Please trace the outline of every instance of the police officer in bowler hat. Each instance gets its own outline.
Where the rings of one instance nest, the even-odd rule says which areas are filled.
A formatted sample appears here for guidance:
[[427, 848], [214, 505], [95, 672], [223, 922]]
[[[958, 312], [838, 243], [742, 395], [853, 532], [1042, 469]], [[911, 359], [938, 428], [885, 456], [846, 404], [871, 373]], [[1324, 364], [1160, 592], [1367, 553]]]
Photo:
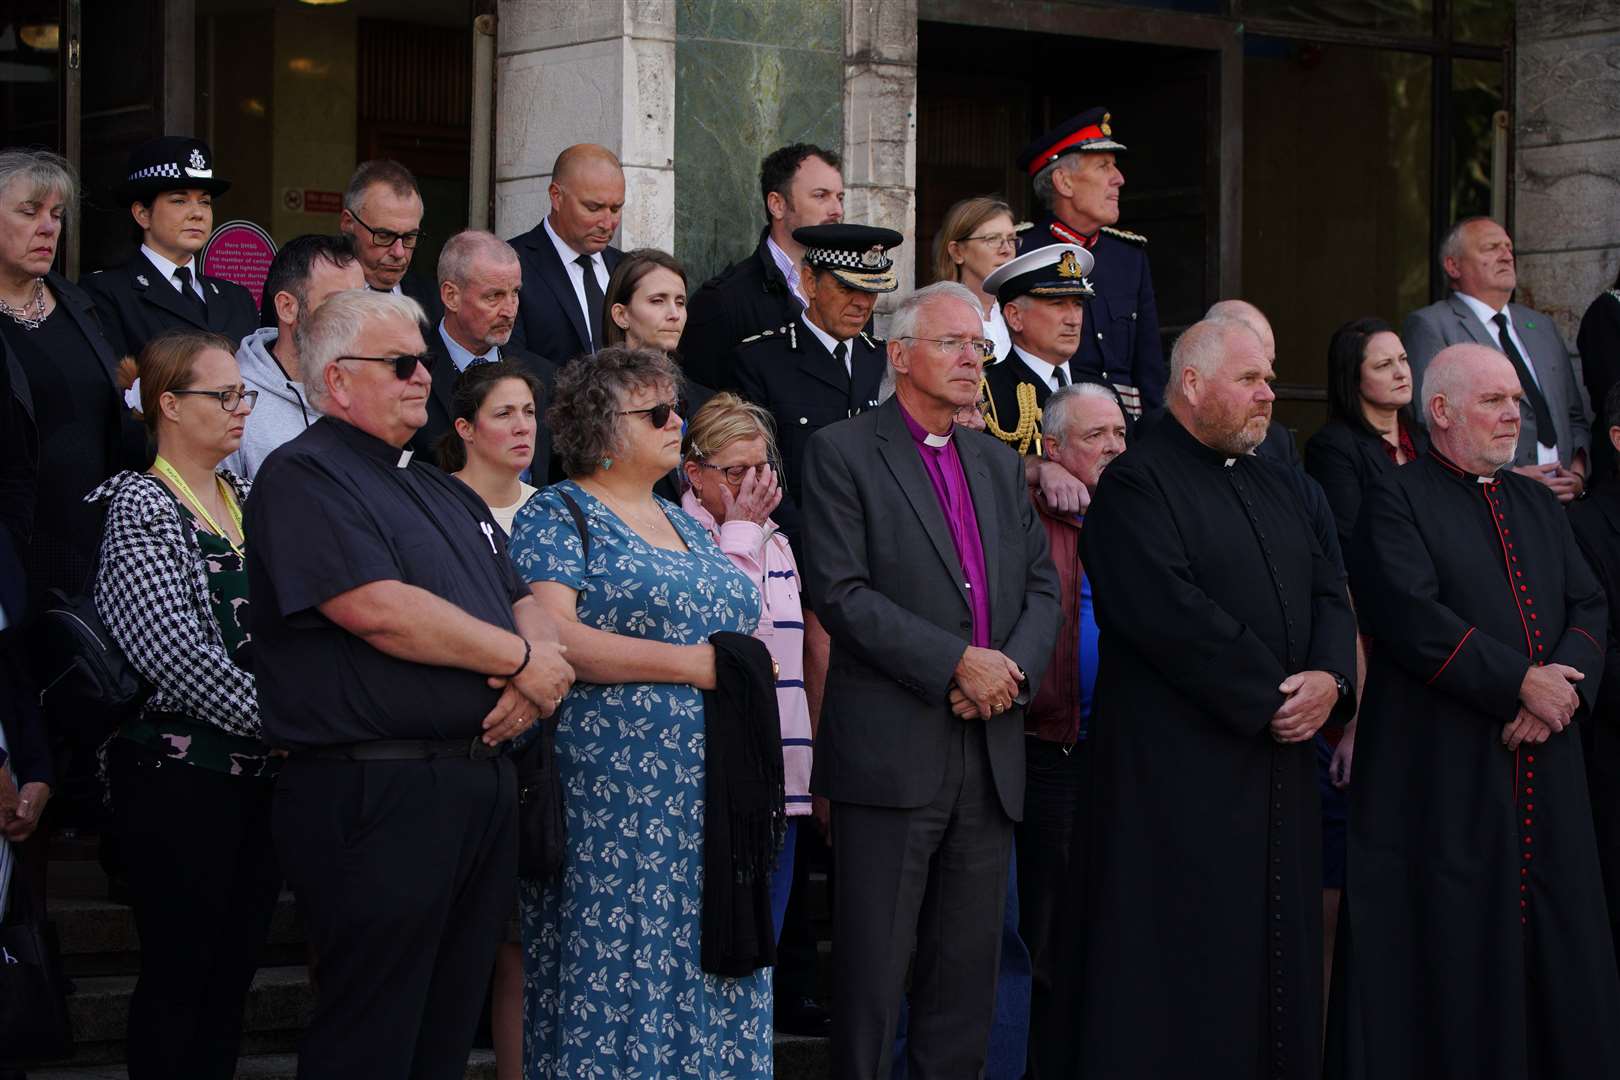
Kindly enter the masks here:
[[774, 516], [796, 548], [803, 517], [797, 496], [803, 450], [812, 435], [823, 427], [877, 405], [880, 385], [887, 367], [886, 344], [864, 331], [880, 293], [895, 291], [898, 283], [893, 261], [886, 252], [902, 243], [901, 233], [885, 228], [843, 223], [800, 227], [791, 234], [806, 249], [798, 272], [807, 307], [784, 326], [746, 338], [738, 345], [732, 366], [740, 393], [773, 413], [784, 474], [783, 499]]
[[126, 176], [116, 189], [115, 198], [127, 207], [142, 234], [141, 248], [124, 266], [88, 275], [81, 283], [94, 300], [103, 331], [119, 357], [138, 355], [149, 340], [168, 329], [187, 328], [217, 332], [235, 344], [258, 327], [258, 310], [246, 287], [200, 273], [199, 256], [213, 232], [213, 198], [229, 189], [231, 183], [215, 175], [213, 154], [206, 143], [191, 137], [163, 136], [137, 146], [130, 154]]

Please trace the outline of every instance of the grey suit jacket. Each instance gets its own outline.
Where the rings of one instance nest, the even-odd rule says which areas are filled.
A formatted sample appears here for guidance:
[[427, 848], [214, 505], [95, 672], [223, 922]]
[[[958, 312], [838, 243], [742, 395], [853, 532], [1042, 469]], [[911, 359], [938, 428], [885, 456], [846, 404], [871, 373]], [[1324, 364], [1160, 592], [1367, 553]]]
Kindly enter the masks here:
[[[833, 641], [812, 777], [812, 791], [838, 801], [901, 808], [922, 806], [936, 796], [944, 777], [951, 734], [957, 723], [946, 701], [955, 666], [971, 641], [971, 613], [959, 561], [943, 513], [896, 400], [825, 428], [809, 440], [803, 466], [804, 572], [810, 602]], [[1028, 497], [1020, 456], [991, 436], [958, 428], [955, 437], [978, 521], [990, 587], [991, 643], [1026, 672], [1029, 692], [1038, 687], [1060, 623], [1059, 585], [1043, 528]], [[1024, 782], [1023, 703], [1006, 712], [984, 722], [989, 756], [1002, 807], [1014, 821], [1022, 818]]]
[[[1529, 354], [1529, 361], [1552, 415], [1561, 464], [1568, 467], [1575, 453], [1590, 449], [1590, 406], [1568, 352], [1551, 317], [1512, 302], [1508, 305], [1513, 326]], [[1423, 373], [1431, 359], [1447, 345], [1474, 342], [1502, 352], [1493, 327], [1487, 327], [1454, 292], [1447, 298], [1411, 313], [1403, 326], [1402, 337], [1412, 369], [1414, 383], [1421, 393]], [[1531, 405], [1526, 401], [1521, 404], [1522, 429], [1513, 465], [1536, 464], [1538, 435]]]

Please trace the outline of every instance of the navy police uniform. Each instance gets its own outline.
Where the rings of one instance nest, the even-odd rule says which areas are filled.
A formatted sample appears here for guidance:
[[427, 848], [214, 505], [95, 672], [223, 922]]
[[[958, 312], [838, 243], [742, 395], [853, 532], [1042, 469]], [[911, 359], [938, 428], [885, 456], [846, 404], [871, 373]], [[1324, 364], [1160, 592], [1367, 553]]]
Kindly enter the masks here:
[[[847, 351], [847, 362], [828, 349], [810, 328], [809, 312], [797, 315], [781, 327], [745, 338], [732, 355], [733, 377], [739, 393], [773, 413], [783, 472], [783, 500], [773, 516], [796, 547], [802, 522], [802, 512], [797, 500], [804, 448], [817, 430], [876, 406], [886, 365], [886, 344], [863, 331], [838, 345]], [[885, 251], [902, 243], [902, 235], [892, 230], [853, 224], [825, 224], [795, 229], [793, 239], [805, 246], [804, 265], [829, 274], [846, 287], [867, 292], [889, 292], [897, 288], [897, 274]]]
[[[1048, 211], [1020, 236], [1020, 254], [1055, 244], [1078, 244], [1095, 258], [1096, 295], [1086, 301], [1085, 325], [1074, 361], [1079, 370], [1097, 375], [1117, 389], [1133, 417], [1163, 404], [1168, 380], [1168, 369], [1161, 342], [1156, 302], [1146, 251], [1147, 239], [1139, 234], [1107, 226], [1085, 235]], [[1113, 139], [1108, 113], [1099, 107], [1080, 114], [1028, 144], [1017, 158], [1017, 165], [1032, 177], [1068, 153], [1124, 151], [1125, 147]]]
[[[118, 357], [138, 355], [150, 339], [167, 330], [188, 328], [220, 334], [231, 340], [233, 348], [259, 325], [258, 311], [247, 289], [228, 280], [196, 273], [197, 257], [185, 269], [196, 285], [187, 295], [182, 293], [171, 277], [139, 251], [124, 266], [86, 276], [80, 284], [93, 300], [103, 332]], [[229, 182], [213, 175], [211, 150], [205, 143], [191, 138], [167, 136], [144, 143], [131, 152], [126, 180], [118, 187], [117, 197], [122, 204], [146, 203], [164, 191], [200, 189], [217, 196], [230, 188]]]

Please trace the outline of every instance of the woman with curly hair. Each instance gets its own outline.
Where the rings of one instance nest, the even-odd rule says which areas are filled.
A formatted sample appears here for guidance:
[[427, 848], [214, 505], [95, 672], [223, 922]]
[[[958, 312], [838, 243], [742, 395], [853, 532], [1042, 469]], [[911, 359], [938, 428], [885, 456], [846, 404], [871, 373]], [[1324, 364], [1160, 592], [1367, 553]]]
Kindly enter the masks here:
[[610, 347], [561, 371], [547, 419], [567, 480], [539, 492], [517, 514], [510, 550], [514, 561], [554, 620], [578, 679], [556, 714], [556, 746], [566, 817], [567, 851], [556, 881], [521, 883], [528, 1077], [590, 1077], [636, 1070], [644, 1076], [770, 1076], [772, 1068], [771, 975], [765, 968], [736, 979], [704, 972], [700, 957], [705, 825], [706, 723], [702, 691], [716, 685], [716, 656], [708, 637], [719, 631], [751, 634], [760, 616], [759, 591], [688, 514], [653, 493], [653, 485], [681, 462], [682, 419], [677, 410], [679, 371], [663, 351]]

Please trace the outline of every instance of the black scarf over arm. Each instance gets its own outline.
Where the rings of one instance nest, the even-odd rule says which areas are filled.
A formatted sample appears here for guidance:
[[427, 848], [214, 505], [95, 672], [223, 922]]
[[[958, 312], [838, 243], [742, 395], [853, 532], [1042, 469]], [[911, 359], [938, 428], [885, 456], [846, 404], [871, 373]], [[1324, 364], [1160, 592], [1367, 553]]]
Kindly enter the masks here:
[[709, 638], [716, 651], [716, 689], [704, 692], [706, 739], [706, 795], [700, 961], [703, 971], [738, 978], [775, 962], [775, 935], [770, 902], [770, 881], [786, 830], [783, 760], [773, 661], [765, 645], [753, 636], [720, 631]]

